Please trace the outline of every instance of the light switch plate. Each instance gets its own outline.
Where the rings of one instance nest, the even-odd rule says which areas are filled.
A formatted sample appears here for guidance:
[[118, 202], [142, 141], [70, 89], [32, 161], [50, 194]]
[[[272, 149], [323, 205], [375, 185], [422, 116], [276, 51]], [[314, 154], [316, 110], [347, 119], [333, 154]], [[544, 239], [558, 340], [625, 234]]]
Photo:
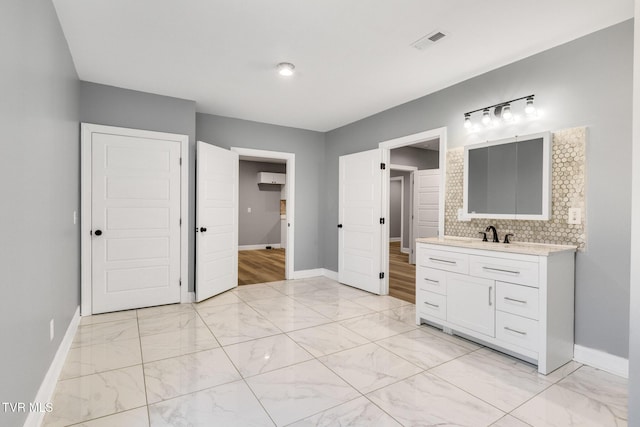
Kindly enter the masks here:
[[569, 224], [573, 224], [577, 225], [581, 224], [581, 209], [579, 208], [569, 208], [568, 216], [568, 220], [567, 223]]

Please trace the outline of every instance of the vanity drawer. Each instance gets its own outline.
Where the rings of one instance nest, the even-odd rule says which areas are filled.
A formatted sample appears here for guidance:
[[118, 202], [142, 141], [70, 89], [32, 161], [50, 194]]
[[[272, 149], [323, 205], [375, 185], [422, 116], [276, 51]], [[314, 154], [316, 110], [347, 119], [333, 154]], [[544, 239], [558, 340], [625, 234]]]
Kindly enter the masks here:
[[420, 248], [418, 252], [418, 259], [417, 261], [419, 266], [454, 272], [465, 274], [469, 274], [469, 255], [453, 252], [434, 250], [424, 248]]
[[538, 322], [534, 320], [529, 319], [508, 313], [496, 311], [496, 338], [502, 341], [537, 352], [538, 350]]
[[520, 284], [538, 287], [539, 280], [539, 276], [538, 272], [539, 266], [538, 262], [533, 262], [509, 259], [470, 255], [469, 258], [469, 265], [470, 275], [474, 276]]
[[496, 282], [496, 306], [497, 310], [514, 314], [534, 320], [538, 320], [539, 300], [539, 292], [537, 288], [501, 282]]
[[430, 268], [418, 267], [416, 271], [416, 283], [417, 289], [432, 292], [443, 295], [446, 295], [446, 272], [442, 270], [438, 270]]
[[441, 319], [446, 321], [446, 296], [426, 291], [418, 290], [417, 295], [416, 303], [419, 313]]

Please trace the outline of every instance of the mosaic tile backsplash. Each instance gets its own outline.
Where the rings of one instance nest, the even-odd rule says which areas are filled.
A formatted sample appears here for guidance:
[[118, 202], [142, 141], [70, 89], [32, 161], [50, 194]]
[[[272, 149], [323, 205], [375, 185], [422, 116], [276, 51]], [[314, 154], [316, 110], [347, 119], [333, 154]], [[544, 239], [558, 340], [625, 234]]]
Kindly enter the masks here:
[[[576, 245], [581, 252], [586, 246], [585, 221], [585, 154], [586, 128], [582, 127], [559, 131], [552, 134], [552, 215], [549, 221], [520, 220], [474, 219], [467, 221], [457, 221], [458, 209], [463, 207], [463, 177], [464, 147], [452, 149], [447, 152], [447, 173], [445, 203], [445, 235], [478, 238], [478, 232], [483, 231], [489, 225], [495, 225], [502, 240], [505, 233], [514, 233], [513, 241], [554, 244]], [[580, 208], [582, 220], [580, 225], [567, 224], [569, 208]]]

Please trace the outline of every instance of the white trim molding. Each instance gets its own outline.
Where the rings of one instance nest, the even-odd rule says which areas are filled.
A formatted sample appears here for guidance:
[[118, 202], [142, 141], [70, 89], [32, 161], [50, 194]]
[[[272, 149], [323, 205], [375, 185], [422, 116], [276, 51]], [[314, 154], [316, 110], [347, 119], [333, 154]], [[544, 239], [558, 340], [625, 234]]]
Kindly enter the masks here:
[[316, 277], [326, 277], [333, 280], [338, 280], [338, 272], [337, 272], [323, 268], [317, 268], [315, 269], [303, 270], [299, 270], [294, 272], [294, 279], [302, 279]]
[[629, 376], [629, 363], [628, 359], [598, 350], [578, 345], [574, 345], [574, 361], [620, 376], [627, 379]]
[[92, 160], [92, 133], [103, 133], [146, 138], [178, 141], [181, 146], [181, 180], [180, 213], [183, 223], [180, 229], [180, 271], [181, 281], [186, 286], [181, 286], [180, 295], [180, 302], [184, 303], [189, 302], [188, 288], [189, 274], [189, 231], [191, 227], [191, 217], [189, 213], [189, 139], [188, 135], [143, 130], [109, 126], [87, 123], [81, 123], [81, 212], [80, 216], [81, 236], [81, 304], [80, 308], [82, 315], [92, 315], [92, 277], [91, 266], [92, 262], [91, 243], [91, 212], [92, 172], [91, 168]]
[[[78, 306], [73, 316], [62, 340], [37, 393], [33, 403], [38, 403], [43, 407], [48, 403], [52, 402], [56, 385], [70, 349], [81, 319], [80, 314], [80, 307]], [[23, 427], [31, 427], [40, 426], [45, 416], [45, 412], [29, 412]]]
[[272, 151], [238, 147], [231, 147], [230, 150], [237, 153], [242, 161], [244, 157], [267, 162], [275, 160], [286, 161], [286, 182], [285, 186], [286, 190], [287, 210], [286, 218], [288, 227], [286, 240], [287, 250], [285, 256], [285, 279], [294, 279], [296, 273], [294, 270], [295, 250], [294, 246], [295, 242], [295, 154], [293, 153]]

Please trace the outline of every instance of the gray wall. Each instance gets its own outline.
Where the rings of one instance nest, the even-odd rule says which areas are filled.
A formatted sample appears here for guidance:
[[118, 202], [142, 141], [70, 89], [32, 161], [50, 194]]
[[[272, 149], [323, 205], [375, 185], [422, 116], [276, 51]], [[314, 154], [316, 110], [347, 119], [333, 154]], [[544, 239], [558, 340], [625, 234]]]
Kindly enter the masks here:
[[402, 186], [401, 181], [393, 180], [390, 183], [390, 207], [389, 230], [389, 238], [397, 238], [401, 237], [402, 223]]
[[[79, 304], [79, 226], [73, 224], [73, 211], [79, 209], [79, 167], [78, 78], [52, 3], [47, 1], [3, 0], [0, 4], [0, 127], [3, 133], [3, 141], [0, 145], [0, 193], [3, 199], [0, 214], [0, 269], [1, 273], [0, 324], [1, 349], [0, 354], [0, 402], [32, 402]], [[22, 426], [26, 413], [5, 413], [0, 407], [0, 426]], [[55, 339], [49, 342], [49, 319], [55, 320]]]
[[[541, 53], [332, 131], [326, 135], [326, 187], [322, 227], [323, 243], [323, 267], [337, 271], [337, 233], [335, 227], [338, 216], [338, 156], [377, 147], [379, 142], [443, 126], [447, 127], [449, 148], [484, 140], [548, 130], [556, 130], [588, 125], [586, 209], [588, 246], [585, 252], [576, 256], [576, 314], [575, 335], [577, 344], [624, 357], [628, 357], [629, 317], [629, 281], [631, 150], [631, 99], [633, 44], [633, 21], [630, 20]], [[536, 93], [536, 103], [542, 114], [540, 119], [469, 136], [462, 125], [464, 112], [530, 93]]]
[[390, 163], [392, 164], [408, 166], [414, 166], [418, 168], [418, 170], [437, 169], [439, 161], [439, 151], [429, 150], [411, 147], [401, 147], [390, 150]]
[[[629, 378], [629, 398], [628, 405], [629, 411], [628, 426], [640, 426], [640, 309], [640, 265], [637, 261], [640, 257], [640, 30], [636, 29], [635, 33], [634, 54], [633, 112], [633, 152], [632, 165], [633, 175], [632, 184], [633, 188], [632, 197], [632, 226], [630, 259], [637, 262], [631, 263], [630, 284], [630, 322]], [[635, 17], [640, 16], [640, 0], [635, 1]]]
[[194, 291], [195, 253], [194, 249], [195, 241], [195, 108], [195, 102], [187, 100], [169, 97], [87, 82], [81, 82], [80, 95], [80, 122], [189, 135], [189, 209], [191, 213], [186, 225], [189, 231], [189, 290]]
[[412, 198], [410, 183], [411, 173], [409, 172], [394, 170], [390, 170], [390, 177], [403, 176], [404, 178], [404, 233], [402, 241], [402, 248], [410, 248], [410, 234], [411, 196]]
[[[282, 186], [270, 184], [257, 184], [257, 172], [271, 172], [286, 173], [286, 165], [282, 164], [247, 161], [239, 161], [239, 228], [238, 245], [280, 244], [281, 236], [280, 202]], [[249, 214], [247, 208], [252, 208]]]
[[294, 270], [302, 270], [318, 268], [322, 266], [319, 229], [324, 183], [324, 133], [267, 124], [243, 120], [198, 113], [196, 121], [196, 134], [198, 139], [224, 148], [237, 147], [295, 153], [295, 255]]

